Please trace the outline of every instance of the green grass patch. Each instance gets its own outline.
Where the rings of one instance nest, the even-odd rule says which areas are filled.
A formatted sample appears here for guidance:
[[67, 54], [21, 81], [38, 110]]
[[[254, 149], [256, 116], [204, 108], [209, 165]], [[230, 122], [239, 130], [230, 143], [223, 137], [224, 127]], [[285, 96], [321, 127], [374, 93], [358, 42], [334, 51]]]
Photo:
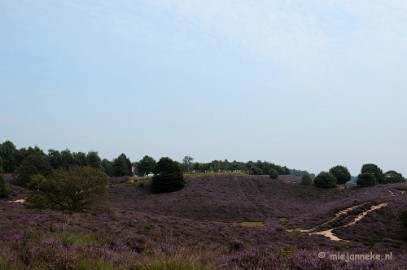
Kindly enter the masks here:
[[238, 223], [239, 225], [247, 227], [263, 227], [266, 225], [262, 222], [257, 221], [253, 222], [242, 222]]
[[90, 245], [97, 242], [98, 240], [97, 236], [95, 234], [91, 233], [77, 233], [64, 230], [64, 231], [61, 232], [57, 234], [57, 238], [66, 246], [71, 245], [80, 245], [85, 246]]
[[187, 269], [200, 270], [211, 270], [222, 269], [215, 259], [209, 256], [202, 255], [202, 254], [189, 251], [184, 253], [178, 253], [170, 255], [162, 253], [160, 253], [143, 258], [140, 264], [136, 269], [141, 270], [183, 270]]
[[278, 220], [279, 222], [284, 223], [288, 221], [288, 218], [286, 217], [279, 217]]

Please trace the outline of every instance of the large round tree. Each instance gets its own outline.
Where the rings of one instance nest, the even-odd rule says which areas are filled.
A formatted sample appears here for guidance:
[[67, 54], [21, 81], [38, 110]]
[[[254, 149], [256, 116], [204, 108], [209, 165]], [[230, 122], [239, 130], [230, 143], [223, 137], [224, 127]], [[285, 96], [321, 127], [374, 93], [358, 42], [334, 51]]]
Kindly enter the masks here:
[[154, 176], [152, 180], [151, 187], [151, 191], [155, 193], [163, 193], [176, 191], [181, 189], [185, 186], [185, 182], [183, 176], [183, 174], [177, 162], [173, 161], [172, 159], [167, 157], [162, 157], [158, 162], [155, 167], [154, 172]]
[[332, 167], [329, 171], [337, 180], [337, 184], [344, 184], [349, 181], [350, 181], [351, 177], [351, 175], [346, 167], [345, 167], [341, 165], [339, 165]]
[[335, 177], [335, 176], [328, 172], [322, 172], [318, 174], [314, 180], [314, 184], [316, 187], [325, 188], [332, 188], [336, 187], [337, 180]]
[[361, 169], [361, 174], [368, 173], [372, 174], [375, 178], [378, 183], [381, 184], [385, 183], [386, 181], [383, 171], [375, 164], [370, 163], [368, 164], [364, 164]]

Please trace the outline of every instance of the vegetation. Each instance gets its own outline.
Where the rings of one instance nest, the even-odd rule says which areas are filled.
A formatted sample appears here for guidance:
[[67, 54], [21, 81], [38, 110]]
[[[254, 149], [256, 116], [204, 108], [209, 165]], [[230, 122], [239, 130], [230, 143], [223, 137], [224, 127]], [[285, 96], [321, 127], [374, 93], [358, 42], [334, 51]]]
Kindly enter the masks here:
[[370, 172], [367, 172], [359, 174], [356, 182], [357, 184], [358, 185], [362, 187], [370, 187], [376, 185], [377, 185], [377, 180], [375, 176], [371, 173]]
[[389, 170], [391, 171], [387, 171], [384, 175], [385, 181], [385, 183], [394, 183], [405, 182], [403, 175], [393, 170]]
[[53, 168], [50, 165], [45, 154], [37, 153], [33, 153], [24, 158], [21, 164], [16, 170], [17, 177], [16, 180], [16, 184], [22, 186], [26, 186], [30, 181], [32, 176], [37, 174], [41, 174], [47, 177], [53, 172]]
[[9, 189], [4, 178], [3, 171], [1, 167], [0, 168], [0, 198], [4, 198], [8, 196], [9, 192]]
[[113, 175], [117, 177], [126, 176], [131, 176], [132, 174], [131, 168], [132, 166], [131, 162], [124, 153], [121, 153], [113, 162]]
[[153, 173], [154, 169], [156, 165], [156, 161], [153, 158], [146, 155], [137, 163], [137, 169], [138, 173], [136, 173], [140, 176], [143, 176], [148, 174]]
[[278, 177], [278, 171], [274, 169], [270, 169], [269, 173], [270, 179], [277, 179]]
[[314, 185], [317, 187], [324, 188], [332, 188], [336, 187], [337, 180], [334, 175], [328, 172], [320, 172], [316, 177], [314, 181]]
[[337, 180], [337, 184], [344, 184], [350, 180], [351, 179], [351, 175], [346, 167], [345, 167], [341, 165], [339, 165], [332, 167], [329, 171]]
[[178, 163], [167, 157], [162, 157], [158, 162], [154, 170], [154, 176], [151, 183], [151, 191], [155, 193], [160, 193], [173, 192], [181, 189], [185, 186], [185, 182], [183, 177], [183, 173], [182, 173]]
[[301, 184], [304, 185], [312, 185], [313, 182], [312, 181], [311, 177], [309, 173], [305, 172], [301, 178]]
[[48, 206], [57, 209], [65, 209], [73, 211], [78, 211], [83, 209], [94, 201], [105, 192], [108, 182], [108, 178], [105, 173], [97, 169], [90, 167], [82, 167], [77, 166], [69, 168], [68, 170], [63, 169], [57, 170], [47, 179], [40, 176], [33, 177], [30, 185], [38, 190], [31, 194], [27, 201], [30, 206], [35, 207], [44, 208]]
[[372, 174], [375, 178], [377, 182], [377, 183], [382, 184], [386, 183], [386, 180], [382, 170], [375, 164], [370, 163], [368, 164], [364, 164], [361, 169], [361, 174], [368, 173]]

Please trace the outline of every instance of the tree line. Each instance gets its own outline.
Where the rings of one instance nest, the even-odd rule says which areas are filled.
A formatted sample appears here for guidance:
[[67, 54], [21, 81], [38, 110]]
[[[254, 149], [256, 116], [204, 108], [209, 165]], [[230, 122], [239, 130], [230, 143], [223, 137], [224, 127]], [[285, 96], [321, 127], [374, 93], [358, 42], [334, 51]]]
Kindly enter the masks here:
[[[383, 172], [381, 168], [375, 164], [371, 163], [367, 163], [362, 166], [361, 171], [356, 180], [356, 185], [363, 187], [368, 187], [373, 186], [379, 184], [386, 184], [404, 182], [406, 181], [402, 174], [396, 171], [392, 170], [386, 171], [388, 172]], [[351, 180], [351, 175], [346, 167], [341, 165], [333, 166], [328, 172], [323, 171], [318, 174], [312, 182], [311, 176], [306, 173], [302, 176], [302, 184], [307, 185], [311, 185], [313, 182], [316, 187], [325, 188], [333, 188], [339, 185], [347, 184], [346, 183]]]
[[[4, 173], [13, 173], [18, 175], [17, 183], [23, 185], [28, 181], [30, 176], [40, 173], [45, 176], [49, 175], [54, 170], [63, 169], [67, 169], [74, 166], [78, 166], [82, 167], [87, 166], [102, 170], [109, 176], [113, 177], [130, 176], [135, 174], [141, 176], [147, 175], [153, 173], [157, 162], [154, 158], [146, 155], [141, 160], [133, 162], [123, 153], [112, 160], [102, 159], [96, 151], [82, 152], [72, 152], [68, 149], [60, 151], [51, 149], [46, 153], [37, 146], [19, 149], [10, 141], [5, 141], [0, 146], [0, 165], [3, 169]], [[251, 161], [245, 162], [222, 160], [216, 160], [206, 163], [194, 162], [194, 158], [186, 155], [182, 162], [177, 162], [184, 173], [201, 172], [241, 172], [253, 175], [263, 175], [268, 174], [272, 170], [276, 171], [281, 175], [291, 174], [300, 175], [304, 172], [297, 170], [291, 170], [284, 166], [277, 165], [266, 161]]]

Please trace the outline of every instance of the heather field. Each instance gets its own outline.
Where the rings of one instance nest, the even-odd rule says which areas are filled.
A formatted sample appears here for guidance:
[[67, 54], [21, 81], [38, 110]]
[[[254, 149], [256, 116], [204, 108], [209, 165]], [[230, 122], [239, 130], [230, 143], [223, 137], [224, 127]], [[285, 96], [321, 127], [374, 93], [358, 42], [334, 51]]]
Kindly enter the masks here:
[[[198, 176], [186, 176], [187, 186], [180, 191], [163, 194], [154, 194], [149, 191], [149, 180], [133, 178], [112, 178], [108, 193], [96, 204], [81, 212], [28, 209], [19, 200], [28, 194], [27, 190], [10, 184], [12, 197], [0, 201], [0, 269], [407, 269], [407, 254], [406, 233], [399, 216], [401, 211], [407, 209], [407, 183], [380, 185], [369, 188], [349, 187], [345, 189], [319, 189], [312, 186], [304, 186], [299, 183], [299, 178], [292, 176], [281, 176], [274, 181], [267, 176], [252, 176], [237, 174], [203, 174]], [[353, 259], [352, 254], [381, 254], [382, 259]], [[343, 259], [335, 259], [332, 255], [345, 255], [351, 256]], [[331, 238], [323, 235], [324, 230], [331, 232]], [[7, 180], [12, 183], [12, 176], [7, 174]], [[385, 253], [392, 256], [384, 260]]]

